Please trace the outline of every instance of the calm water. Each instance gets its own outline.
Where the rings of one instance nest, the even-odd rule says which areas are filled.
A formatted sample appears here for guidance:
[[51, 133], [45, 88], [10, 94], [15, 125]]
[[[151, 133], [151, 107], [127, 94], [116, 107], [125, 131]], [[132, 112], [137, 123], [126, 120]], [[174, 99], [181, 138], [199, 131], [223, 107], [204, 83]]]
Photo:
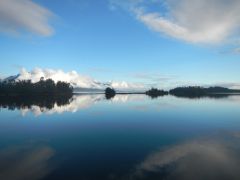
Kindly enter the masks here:
[[221, 98], [212, 98], [192, 99], [167, 96], [152, 99], [144, 95], [118, 95], [107, 101], [103, 95], [83, 95], [74, 97], [70, 102], [64, 101], [56, 103], [51, 102], [22, 104], [11, 101], [2, 103], [0, 114], [0, 180], [12, 180], [45, 179], [49, 180], [60, 179], [93, 180], [100, 179], [119, 180], [152, 179], [181, 180], [236, 179], [240, 179], [240, 96], [232, 96]]

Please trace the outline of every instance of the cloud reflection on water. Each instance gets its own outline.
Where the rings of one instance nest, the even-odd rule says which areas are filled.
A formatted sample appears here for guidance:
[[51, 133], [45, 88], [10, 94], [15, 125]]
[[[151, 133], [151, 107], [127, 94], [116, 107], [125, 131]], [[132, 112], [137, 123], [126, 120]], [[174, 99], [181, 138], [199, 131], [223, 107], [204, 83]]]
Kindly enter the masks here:
[[155, 152], [151, 154], [141, 163], [137, 166], [136, 171], [132, 174], [130, 179], [149, 179], [150, 176], [152, 180], [153, 179], [180, 180], [211, 180], [216, 179], [218, 180], [239, 179], [240, 175], [240, 140], [238, 135], [240, 133], [234, 133], [223, 136], [218, 137], [194, 140], [180, 144]]
[[85, 109], [90, 107], [99, 101], [104, 99], [104, 96], [102, 95], [80, 95], [78, 96], [73, 96], [73, 97], [70, 103], [65, 105], [59, 106], [55, 103], [53, 107], [51, 109], [43, 107], [36, 106], [32, 106], [29, 108], [25, 108], [21, 109], [22, 114], [23, 116], [30, 112], [37, 116], [44, 114], [49, 114], [47, 115], [56, 114], [61, 114], [65, 112], [71, 112], [73, 113], [78, 111], [82, 109]]
[[46, 176], [53, 168], [49, 165], [48, 161], [54, 156], [55, 152], [53, 149], [47, 146], [43, 145], [37, 145], [33, 143], [33, 144], [14, 146], [4, 149], [0, 150], [0, 179], [3, 180], [35, 180], [40, 179]]

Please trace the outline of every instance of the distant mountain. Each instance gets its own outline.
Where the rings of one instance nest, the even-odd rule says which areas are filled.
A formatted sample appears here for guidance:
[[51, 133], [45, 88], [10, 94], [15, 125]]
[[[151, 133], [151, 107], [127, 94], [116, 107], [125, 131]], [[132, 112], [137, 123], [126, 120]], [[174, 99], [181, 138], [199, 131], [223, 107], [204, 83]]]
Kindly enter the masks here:
[[[87, 85], [88, 86], [87, 88], [83, 87], [79, 87], [79, 85], [77, 83], [71, 82], [70, 83], [74, 89], [75, 94], [76, 93], [80, 92], [78, 93], [103, 93], [106, 88], [112, 85], [110, 84], [112, 83], [103, 83], [95, 81], [89, 81]], [[20, 74], [18, 74], [16, 75], [10, 76], [4, 79], [0, 80], [0, 82], [8, 82], [6, 83], [11, 82], [18, 81], [20, 76]]]
[[206, 88], [206, 91], [209, 93], [240, 93], [240, 90], [230, 89], [222, 87], [220, 87], [216, 86], [218, 87], [212, 87]]
[[2, 82], [11, 82], [15, 81], [19, 78], [20, 74], [16, 74], [18, 75], [10, 76], [2, 80]]

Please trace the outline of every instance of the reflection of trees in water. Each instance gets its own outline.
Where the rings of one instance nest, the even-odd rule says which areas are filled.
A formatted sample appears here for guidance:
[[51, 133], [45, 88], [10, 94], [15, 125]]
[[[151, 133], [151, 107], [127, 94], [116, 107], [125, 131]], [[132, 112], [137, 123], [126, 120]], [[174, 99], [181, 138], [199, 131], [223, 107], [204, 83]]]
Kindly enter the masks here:
[[191, 99], [195, 99], [208, 98], [218, 99], [223, 98], [228, 98], [230, 96], [237, 95], [235, 94], [208, 94], [202, 95], [198, 94], [194, 95], [188, 94], [175, 94], [172, 96], [178, 97]]
[[[81, 109], [85, 109], [97, 103], [98, 102], [103, 101], [103, 103], [106, 99], [106, 98], [104, 94], [89, 94], [85, 95], [63, 96], [29, 96], [14, 96], [16, 97], [8, 96], [0, 96], [0, 108], [8, 108], [9, 110], [13, 110], [17, 109], [22, 111], [24, 115], [25, 114], [30, 111], [37, 115], [44, 113], [50, 114], [68, 112], [76, 112]], [[121, 94], [116, 96], [111, 99], [111, 102], [118, 103], [124, 103], [132, 101], [141, 102], [147, 99], [147, 96], [143, 95], [135, 95], [133, 94], [129, 95], [125, 95]]]
[[[101, 101], [103, 102], [107, 99], [104, 94], [88, 94], [86, 95], [62, 96], [0, 96], [0, 108], [7, 108], [10, 110], [14, 110], [16, 109], [21, 110], [23, 116], [29, 112], [30, 112], [36, 115], [47, 114], [51, 114], [58, 113], [58, 114], [66, 112], [76, 112], [82, 109], [88, 108]], [[136, 94], [118, 94], [110, 100], [113, 103], [124, 103], [131, 102], [140, 103], [140, 107], [144, 107], [141, 104], [144, 102], [149, 100], [148, 96], [141, 94], [142, 95]], [[193, 99], [206, 97], [211, 98], [227, 98], [230, 94], [214, 94], [210, 96], [177, 96], [180, 97]], [[231, 97], [236, 97], [235, 95]], [[166, 104], [163, 105], [166, 106]]]
[[13, 110], [17, 109], [22, 111], [22, 115], [28, 114], [26, 113], [30, 112], [37, 116], [43, 114], [53, 114], [57, 113], [60, 114], [64, 112], [76, 112], [81, 109], [85, 109], [93, 105], [97, 102], [103, 100], [104, 100], [104, 95], [97, 94], [99, 95], [85, 95], [63, 96], [46, 96], [28, 97], [21, 96], [11, 97], [1, 97], [0, 95], [0, 108], [8, 108], [9, 110]]
[[62, 106], [70, 103], [72, 99], [72, 95], [64, 95], [62, 96], [0, 96], [0, 108], [8, 108], [9, 110], [22, 109], [27, 108], [31, 108], [31, 106], [37, 106], [41, 108], [43, 108], [52, 109], [57, 103], [57, 106]]

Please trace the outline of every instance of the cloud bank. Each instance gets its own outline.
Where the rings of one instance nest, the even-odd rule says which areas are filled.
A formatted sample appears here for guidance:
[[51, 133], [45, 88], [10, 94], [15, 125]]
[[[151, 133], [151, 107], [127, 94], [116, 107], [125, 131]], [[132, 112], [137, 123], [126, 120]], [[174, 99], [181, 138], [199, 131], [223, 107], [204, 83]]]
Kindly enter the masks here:
[[0, 3], [0, 31], [4, 32], [13, 33], [24, 31], [29, 31], [29, 32], [44, 36], [48, 36], [53, 34], [53, 30], [51, 26], [49, 24], [49, 20], [50, 18], [53, 14], [47, 9], [35, 3], [30, 0], [1, 0]]
[[117, 90], [141, 90], [145, 89], [145, 85], [140, 83], [130, 83], [123, 81], [112, 81], [105, 83], [103, 83], [99, 81], [97, 81], [92, 78], [88, 76], [85, 76], [80, 74], [75, 71], [65, 72], [63, 70], [59, 70], [47, 69], [36, 68], [29, 72], [26, 69], [22, 68], [17, 79], [18, 80], [30, 80], [34, 83], [39, 81], [42, 77], [45, 79], [51, 79], [55, 81], [55, 82], [60, 81], [68, 82], [69, 83], [75, 88], [81, 88], [104, 89], [109, 86], [114, 88]]
[[[168, 36], [188, 42], [193, 43], [202, 43], [215, 44], [238, 39], [238, 32], [240, 28], [240, 0], [171, 0], [161, 1], [163, 0], [152, 1], [140, 0], [132, 1], [134, 0], [128, 1], [130, 11], [133, 12], [137, 19], [148, 27], [152, 30]], [[154, 3], [160, 7], [159, 10], [153, 10], [153, 8], [149, 8], [149, 3]], [[118, 0], [115, 0], [116, 4], [118, 5], [120, 4]], [[126, 2], [121, 6], [126, 7]], [[114, 1], [111, 1], [112, 4]]]
[[26, 69], [22, 68], [19, 75], [18, 80], [30, 80], [34, 83], [39, 81], [42, 77], [45, 79], [51, 79], [55, 81], [56, 82], [58, 81], [62, 81], [70, 83], [74, 86], [76, 87], [89, 88], [101, 88], [101, 85], [100, 85], [93, 79], [89, 77], [82, 75], [78, 74], [76, 71], [66, 72], [65, 72], [61, 70], [46, 69], [36, 68], [29, 72]]

